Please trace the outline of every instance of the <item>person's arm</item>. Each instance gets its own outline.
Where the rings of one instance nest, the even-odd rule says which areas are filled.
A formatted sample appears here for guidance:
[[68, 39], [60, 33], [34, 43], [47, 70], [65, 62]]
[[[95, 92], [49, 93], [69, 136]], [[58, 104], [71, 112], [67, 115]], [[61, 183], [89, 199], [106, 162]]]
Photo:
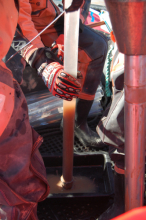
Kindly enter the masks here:
[[[52, 52], [50, 48], [45, 47], [41, 41], [41, 37], [39, 37], [35, 40], [21, 52], [21, 54], [25, 60], [29, 63], [30, 66], [36, 69], [38, 73], [42, 78], [45, 83], [45, 84], [53, 95], [63, 99], [66, 100], [70, 101], [74, 98], [78, 97], [81, 90], [81, 86], [79, 82], [75, 78], [71, 76], [67, 73], [64, 70], [62, 63], [58, 57]], [[34, 26], [34, 25], [31, 19], [31, 6], [29, 2], [29, 0], [20, 0], [19, 18], [18, 22], [23, 35], [28, 39], [25, 40], [30, 40], [35, 37], [38, 33]], [[15, 47], [19, 48], [20, 39], [16, 40], [16, 39], [21, 37], [19, 31], [17, 31], [15, 35], [14, 43]]]
[[[29, 41], [33, 39], [38, 33], [38, 32], [35, 28], [34, 24], [31, 18], [31, 11], [32, 13], [31, 4], [30, 5], [29, 0], [20, 0], [19, 5], [19, 14], [18, 23], [22, 32], [22, 33], [28, 40]], [[40, 36], [39, 35], [32, 43], [32, 44], [28, 46], [27, 53], [27, 57], [26, 54], [26, 50], [24, 56], [22, 53], [22, 55], [26, 60], [26, 62], [29, 56], [30, 56], [32, 52], [38, 48], [40, 48], [44, 47], [44, 45], [41, 40]]]

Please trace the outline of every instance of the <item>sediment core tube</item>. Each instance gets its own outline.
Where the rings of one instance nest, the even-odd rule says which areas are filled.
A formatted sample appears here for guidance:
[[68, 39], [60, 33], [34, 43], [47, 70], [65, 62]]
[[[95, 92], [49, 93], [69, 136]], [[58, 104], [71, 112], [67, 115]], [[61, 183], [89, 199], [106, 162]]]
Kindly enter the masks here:
[[[61, 179], [64, 189], [68, 189], [72, 188], [73, 180], [73, 156], [74, 134], [74, 122], [75, 114], [76, 100], [74, 99], [71, 101], [63, 101], [63, 173]], [[65, 13], [64, 30], [64, 70], [76, 78], [77, 78], [78, 55], [78, 47], [79, 25], [79, 10], [74, 12], [69, 13]], [[72, 0], [65, 0], [65, 8], [68, 8], [71, 4]]]

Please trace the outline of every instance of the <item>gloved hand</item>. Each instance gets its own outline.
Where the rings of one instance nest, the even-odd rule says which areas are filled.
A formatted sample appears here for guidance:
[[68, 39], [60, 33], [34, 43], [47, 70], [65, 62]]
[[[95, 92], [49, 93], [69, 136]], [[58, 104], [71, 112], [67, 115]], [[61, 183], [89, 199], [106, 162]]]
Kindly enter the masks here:
[[57, 58], [58, 57], [62, 62], [64, 58], [64, 36], [62, 33], [51, 46], [51, 50], [55, 55], [56, 53]]
[[[81, 92], [81, 86], [77, 79], [73, 77], [69, 74], [65, 72], [63, 68], [62, 63], [56, 55], [52, 52], [50, 48], [39, 48], [31, 55], [28, 61], [29, 64], [34, 68], [36, 68], [38, 73], [42, 78], [45, 84], [53, 95], [62, 99], [70, 101], [74, 98], [77, 98], [79, 95], [80, 90]], [[78, 72], [78, 78], [82, 78], [82, 76], [80, 72]]]
[[79, 95], [80, 90], [81, 92], [81, 86], [79, 82], [73, 77], [69, 74], [64, 71], [62, 65], [56, 62], [53, 62], [46, 66], [40, 74], [45, 83], [45, 84], [53, 95], [59, 98], [70, 101], [74, 98], [77, 98]]
[[57, 44], [55, 41], [52, 46], [51, 51], [56, 54], [58, 58], [62, 61], [63, 61], [64, 57], [64, 45], [60, 44]]

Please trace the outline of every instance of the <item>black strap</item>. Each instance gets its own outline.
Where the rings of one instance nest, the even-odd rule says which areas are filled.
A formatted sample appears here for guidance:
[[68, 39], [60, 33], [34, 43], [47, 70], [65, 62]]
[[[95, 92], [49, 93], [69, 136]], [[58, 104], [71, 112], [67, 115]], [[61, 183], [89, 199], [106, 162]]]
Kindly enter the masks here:
[[19, 12], [19, 0], [14, 0], [15, 4], [16, 7]]
[[72, 0], [72, 2], [71, 6], [67, 9], [65, 11], [67, 12], [71, 12], [75, 11], [79, 9], [83, 3], [83, 0]]

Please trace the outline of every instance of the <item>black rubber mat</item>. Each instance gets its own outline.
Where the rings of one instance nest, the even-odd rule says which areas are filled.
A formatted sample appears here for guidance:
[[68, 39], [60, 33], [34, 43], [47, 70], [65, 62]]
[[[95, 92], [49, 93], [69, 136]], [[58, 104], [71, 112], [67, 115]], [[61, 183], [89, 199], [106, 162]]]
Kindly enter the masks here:
[[99, 217], [101, 213], [105, 211], [113, 201], [113, 199], [112, 198], [107, 200], [108, 199], [99, 199], [101, 200], [96, 199], [92, 199], [88, 198], [90, 199], [79, 199], [73, 202], [72, 200], [66, 199], [51, 200], [47, 200], [43, 202], [39, 203], [38, 210], [38, 216], [39, 220], [95, 220]]

